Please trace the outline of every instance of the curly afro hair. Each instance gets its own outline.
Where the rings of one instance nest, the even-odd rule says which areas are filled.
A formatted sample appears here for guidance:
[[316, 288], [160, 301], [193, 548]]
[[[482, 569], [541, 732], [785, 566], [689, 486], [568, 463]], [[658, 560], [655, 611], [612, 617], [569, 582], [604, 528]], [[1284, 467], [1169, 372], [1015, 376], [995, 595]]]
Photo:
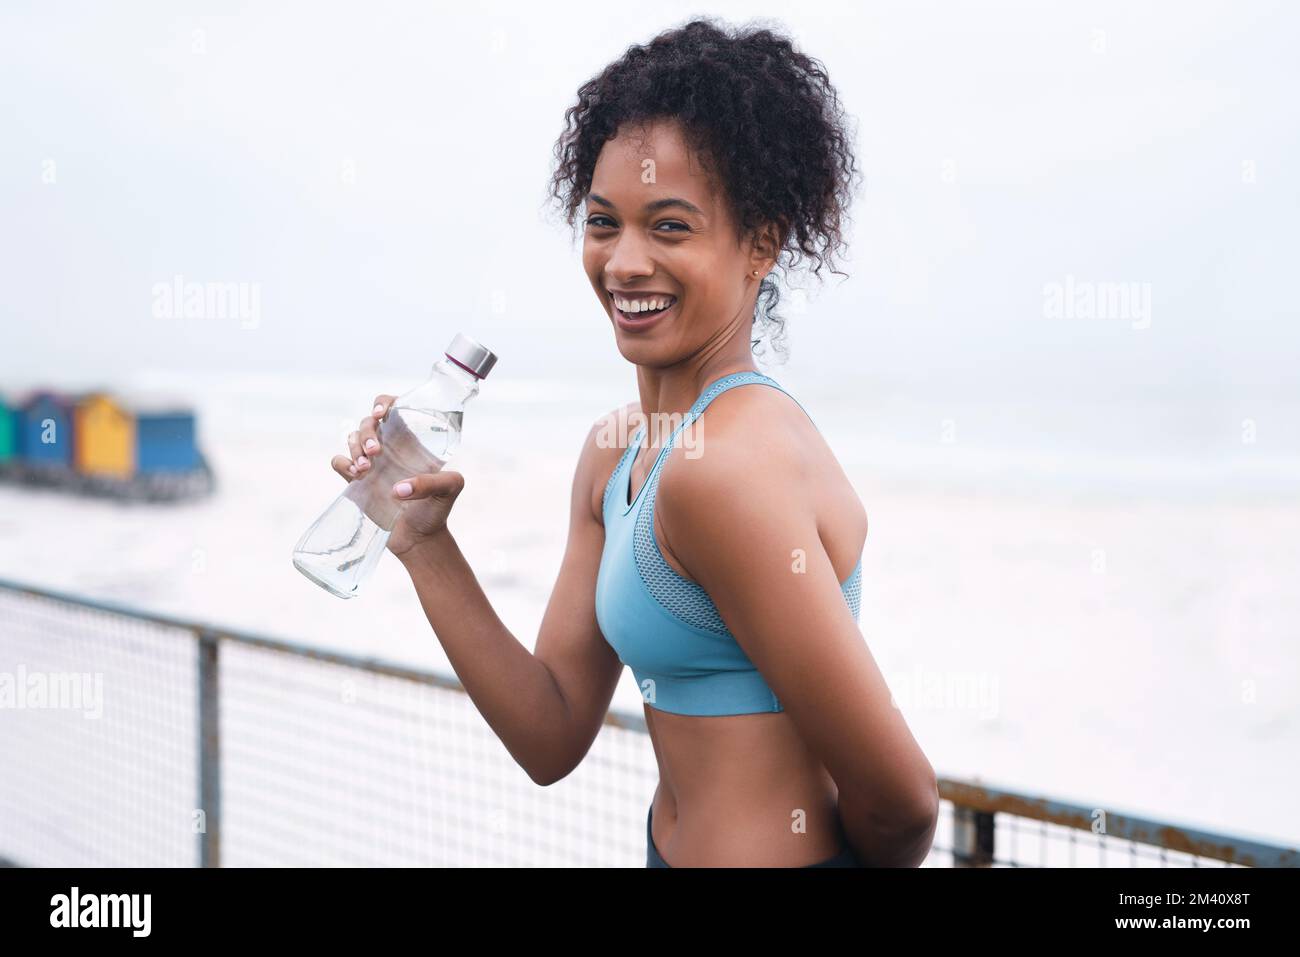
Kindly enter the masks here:
[[[662, 118], [677, 119], [690, 147], [720, 189], [741, 237], [766, 224], [776, 224], [782, 240], [776, 267], [795, 268], [805, 256], [818, 276], [824, 265], [837, 275], [833, 256], [844, 243], [841, 226], [855, 189], [854, 134], [845, 129], [845, 115], [822, 63], [797, 50], [789, 38], [757, 24], [731, 30], [709, 18], [698, 18], [658, 35], [647, 44], [635, 45], [579, 89], [577, 103], [565, 112], [565, 129], [555, 145], [556, 164], [548, 195], [558, 201], [571, 228], [590, 188], [595, 164], [602, 148], [627, 123], [640, 124]], [[772, 346], [780, 353], [785, 320], [775, 312], [781, 298], [774, 270], [760, 285], [754, 320], [772, 332]], [[756, 355], [761, 337], [750, 341]]]

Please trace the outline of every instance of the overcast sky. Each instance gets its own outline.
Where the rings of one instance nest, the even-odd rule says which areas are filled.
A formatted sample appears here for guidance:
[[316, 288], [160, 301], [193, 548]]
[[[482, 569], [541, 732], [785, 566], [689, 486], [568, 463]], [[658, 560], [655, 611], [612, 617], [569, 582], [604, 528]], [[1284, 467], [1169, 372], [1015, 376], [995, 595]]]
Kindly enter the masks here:
[[[0, 13], [0, 323], [0, 383], [91, 376], [111, 380], [155, 367], [276, 371], [402, 371], [431, 362], [458, 329], [483, 339], [509, 376], [631, 376], [580, 265], [580, 241], [543, 215], [552, 146], [578, 85], [627, 48], [697, 12], [693, 5], [580, 3], [482, 5], [251, 3], [219, 16], [191, 3], [10, 3]], [[866, 188], [853, 212], [848, 281], [832, 276], [790, 320], [791, 370], [923, 389], [1212, 395], [1227, 390], [1293, 391], [1300, 337], [1293, 276], [1297, 259], [1297, 8], [1280, 3], [777, 3], [711, 3], [707, 12], [742, 21], [757, 11], [787, 28], [805, 51], [823, 61], [856, 123]], [[1132, 283], [1150, 297], [1146, 322], [1046, 316], [1044, 287], [1072, 283]], [[157, 288], [183, 281], [242, 283], [258, 296], [256, 322], [165, 314]]]

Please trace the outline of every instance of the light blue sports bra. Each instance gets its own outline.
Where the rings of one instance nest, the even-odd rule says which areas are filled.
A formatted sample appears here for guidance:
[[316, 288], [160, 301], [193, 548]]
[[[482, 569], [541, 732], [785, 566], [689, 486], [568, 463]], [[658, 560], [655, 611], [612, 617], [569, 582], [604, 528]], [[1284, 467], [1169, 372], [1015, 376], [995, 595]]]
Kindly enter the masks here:
[[[603, 502], [605, 540], [596, 586], [596, 615], [601, 632], [624, 664], [631, 668], [646, 702], [658, 710], [689, 715], [722, 715], [783, 711], [782, 705], [725, 625], [707, 592], [697, 583], [679, 575], [665, 560], [653, 532], [653, 509], [660, 473], [667, 453], [673, 448], [680, 432], [689, 426], [718, 394], [737, 386], [758, 382], [784, 391], [773, 379], [760, 373], [747, 371], [724, 376], [706, 388], [665, 443], [640, 491], [632, 498], [630, 467], [645, 429], [638, 428], [605, 487]], [[841, 588], [855, 620], [860, 616], [861, 558]]]

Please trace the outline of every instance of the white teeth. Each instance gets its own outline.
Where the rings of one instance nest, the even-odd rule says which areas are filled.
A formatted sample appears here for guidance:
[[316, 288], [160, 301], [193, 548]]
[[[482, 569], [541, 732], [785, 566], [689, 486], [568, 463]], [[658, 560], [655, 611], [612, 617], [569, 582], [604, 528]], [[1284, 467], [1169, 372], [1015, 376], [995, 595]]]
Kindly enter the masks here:
[[616, 307], [627, 313], [632, 314], [664, 308], [675, 301], [675, 297], [662, 297], [646, 300], [626, 300], [611, 294]]

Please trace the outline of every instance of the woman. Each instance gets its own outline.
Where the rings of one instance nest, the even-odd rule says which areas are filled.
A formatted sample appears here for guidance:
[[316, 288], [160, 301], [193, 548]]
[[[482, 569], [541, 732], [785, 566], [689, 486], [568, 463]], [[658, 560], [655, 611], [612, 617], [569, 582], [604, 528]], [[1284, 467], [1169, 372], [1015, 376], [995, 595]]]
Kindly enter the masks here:
[[[623, 666], [631, 665], [645, 697], [645, 717], [661, 776], [647, 816], [647, 866], [918, 866], [931, 848], [938, 808], [935, 774], [904, 722], [855, 622], [857, 585], [867, 520], [858, 497], [810, 418], [775, 382], [754, 370], [751, 335], [760, 295], [769, 309], [778, 297], [770, 275], [783, 253], [817, 262], [837, 245], [854, 167], [835, 94], [819, 64], [767, 29], [732, 32], [698, 19], [634, 48], [582, 87], [557, 147], [552, 193], [565, 203], [569, 224], [585, 203], [583, 265], [622, 356], [635, 366], [640, 399], [594, 422], [576, 465], [567, 550], [532, 653], [506, 630], [478, 585], [445, 522], [465, 480], [455, 471], [413, 476], [393, 488], [408, 503], [387, 544], [409, 572], [429, 621], [470, 697], [519, 764], [542, 786], [562, 779], [580, 763], [600, 729]], [[332, 467], [349, 480], [365, 472], [380, 449], [375, 428], [395, 397], [382, 394]]]

